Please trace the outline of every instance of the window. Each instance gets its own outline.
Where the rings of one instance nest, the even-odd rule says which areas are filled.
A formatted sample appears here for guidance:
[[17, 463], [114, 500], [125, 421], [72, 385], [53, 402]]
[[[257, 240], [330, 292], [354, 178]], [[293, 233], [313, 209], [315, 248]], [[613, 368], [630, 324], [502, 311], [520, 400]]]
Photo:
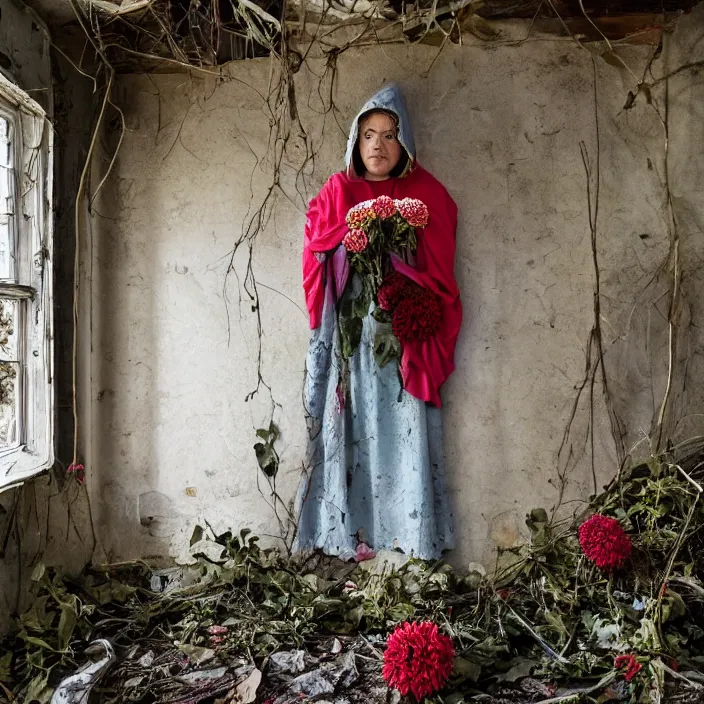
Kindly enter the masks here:
[[0, 490], [19, 483], [51, 466], [54, 458], [53, 447], [52, 327], [51, 214], [50, 206], [51, 168], [51, 130], [43, 109], [12, 83], [0, 76]]

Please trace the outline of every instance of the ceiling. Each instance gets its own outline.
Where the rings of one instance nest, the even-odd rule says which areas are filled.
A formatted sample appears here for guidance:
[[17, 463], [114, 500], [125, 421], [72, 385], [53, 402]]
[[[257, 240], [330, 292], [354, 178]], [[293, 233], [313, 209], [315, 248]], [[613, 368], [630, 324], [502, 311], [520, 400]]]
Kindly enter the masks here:
[[[626, 37], [638, 43], [658, 43], [662, 33], [679, 14], [690, 11], [700, 0], [370, 0], [286, 0], [287, 20], [296, 20], [303, 7], [307, 13], [316, 12], [328, 21], [341, 22], [360, 16], [360, 8], [365, 8], [380, 20], [396, 20], [403, 15], [406, 37], [411, 41], [419, 39], [431, 43], [433, 38], [429, 37], [425, 17], [432, 7], [441, 21], [448, 22], [451, 15], [458, 18], [460, 32], [467, 31], [489, 39], [496, 31], [484, 21], [514, 18], [532, 18], [540, 23], [542, 31], [564, 35], [566, 30], [585, 41], [603, 39], [618, 39]], [[222, 16], [225, 9], [239, 6], [268, 19], [263, 26], [278, 25], [283, 0], [240, 0], [231, 4], [231, 0], [109, 0], [72, 0], [84, 7], [92, 7], [110, 31], [117, 33], [118, 43], [129, 42], [134, 27], [144, 21], [151, 21], [156, 14], [151, 8], [169, 18], [170, 25], [182, 32], [188, 28], [187, 36], [173, 35], [175, 42], [187, 42], [194, 29], [178, 18], [190, 12]], [[76, 57], [84, 57], [85, 37], [77, 24], [71, 0], [24, 0], [48, 25], [55, 43], [65, 52]], [[248, 43], [243, 50], [233, 45], [224, 53], [214, 53], [211, 63], [223, 63], [231, 59], [248, 57]], [[157, 36], [158, 28], [147, 27], [146, 36]], [[266, 44], [254, 55], [267, 55]], [[417, 37], [414, 33], [413, 17], [418, 20]], [[199, 19], [196, 31], [202, 32], [205, 26]], [[128, 64], [121, 69], [128, 71], [139, 70]], [[291, 30], [294, 35], [298, 22], [294, 21]], [[485, 28], [488, 36], [481, 36]]]

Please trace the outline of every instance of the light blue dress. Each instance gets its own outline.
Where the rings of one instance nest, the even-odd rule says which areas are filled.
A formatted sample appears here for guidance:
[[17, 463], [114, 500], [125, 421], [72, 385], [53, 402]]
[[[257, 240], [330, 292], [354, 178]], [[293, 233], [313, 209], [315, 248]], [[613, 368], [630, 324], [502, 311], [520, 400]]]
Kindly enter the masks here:
[[[397, 361], [393, 360], [381, 369], [375, 360], [373, 346], [377, 323], [371, 315], [365, 316], [360, 346], [348, 362], [348, 389], [344, 399], [338, 392], [341, 367], [340, 336], [335, 305], [333, 260], [330, 256], [326, 263], [325, 299], [321, 325], [313, 332], [308, 351], [304, 394], [309, 432], [308, 472], [299, 490], [297, 505], [299, 520], [295, 549], [321, 549], [325, 554], [349, 557], [362, 541], [375, 550], [396, 549], [423, 559], [437, 558], [453, 546], [453, 520], [446, 489], [441, 410], [410, 395], [402, 388]], [[376, 94], [363, 109], [362, 113], [373, 107], [383, 107], [398, 114], [405, 149], [412, 149], [413, 142], [401, 93], [393, 85]], [[353, 145], [357, 138], [357, 118], [350, 136]], [[347, 285], [360, 285], [353, 277]]]

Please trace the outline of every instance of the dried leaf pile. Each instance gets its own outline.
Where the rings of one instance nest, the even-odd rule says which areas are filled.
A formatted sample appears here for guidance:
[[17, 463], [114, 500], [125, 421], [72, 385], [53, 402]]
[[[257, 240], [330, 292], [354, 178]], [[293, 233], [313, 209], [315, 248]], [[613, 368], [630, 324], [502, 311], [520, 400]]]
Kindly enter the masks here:
[[[592, 500], [588, 510], [618, 518], [630, 535], [634, 549], [630, 564], [612, 575], [602, 573], [583, 556], [577, 537], [578, 521], [551, 522], [545, 510], [533, 510], [526, 520], [533, 539], [508, 551], [512, 563], [489, 578], [478, 568], [462, 575], [443, 564], [411, 560], [398, 569], [373, 570], [320, 557], [292, 558], [262, 548], [246, 531], [216, 535], [196, 529], [191, 548], [197, 564], [155, 572], [142, 563], [91, 569], [74, 579], [40, 567], [35, 574], [35, 599], [0, 650], [0, 690], [24, 703], [49, 701], [54, 687], [84, 662], [86, 645], [98, 637], [112, 641], [119, 659], [90, 695], [93, 702], [167, 702], [177, 704], [204, 702], [380, 702], [390, 700], [380, 675], [383, 645], [390, 628], [407, 619], [433, 619], [453, 638], [458, 655], [451, 684], [434, 702], [557, 702], [562, 701], [699, 702], [704, 696], [704, 561], [704, 504], [701, 499], [704, 476], [704, 440], [695, 440], [636, 466], [627, 466], [603, 493]], [[613, 665], [618, 655], [634, 655], [641, 668], [630, 681]]]

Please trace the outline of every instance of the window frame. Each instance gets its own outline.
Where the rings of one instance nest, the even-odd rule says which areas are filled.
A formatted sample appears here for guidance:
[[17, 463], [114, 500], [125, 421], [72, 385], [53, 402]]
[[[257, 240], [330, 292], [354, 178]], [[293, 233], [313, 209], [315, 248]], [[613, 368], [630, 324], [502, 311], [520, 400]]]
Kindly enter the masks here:
[[16, 444], [0, 449], [0, 492], [13, 487], [50, 468], [54, 462], [53, 316], [53, 219], [52, 214], [53, 132], [45, 111], [20, 88], [0, 74], [0, 116], [12, 124], [14, 195], [10, 256], [15, 258], [9, 273], [14, 279], [0, 279], [0, 298], [16, 300], [18, 319], [13, 330], [17, 337], [17, 359], [20, 365], [16, 390], [18, 394], [18, 435]]

